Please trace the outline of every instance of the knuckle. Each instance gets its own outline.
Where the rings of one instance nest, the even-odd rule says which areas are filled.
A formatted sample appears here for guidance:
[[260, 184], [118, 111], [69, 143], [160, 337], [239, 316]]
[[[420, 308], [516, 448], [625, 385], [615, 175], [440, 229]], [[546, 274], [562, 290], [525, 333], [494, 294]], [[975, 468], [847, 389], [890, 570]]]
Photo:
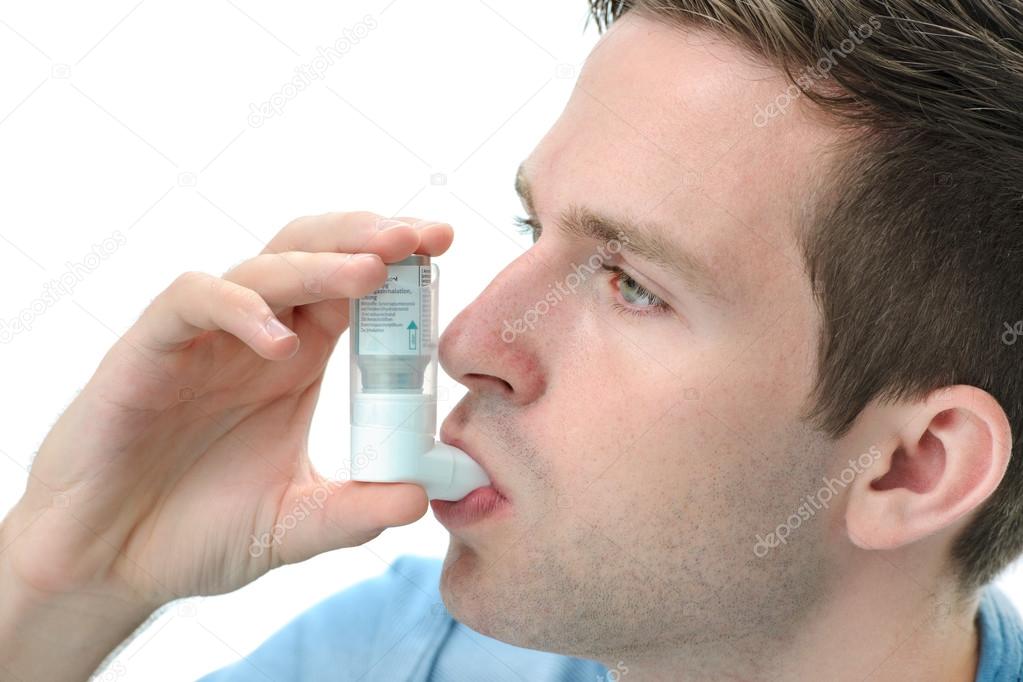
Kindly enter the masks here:
[[290, 251], [299, 249], [298, 241], [304, 233], [324, 230], [336, 233], [363, 233], [368, 235], [376, 232], [380, 222], [386, 217], [371, 211], [350, 211], [348, 212], [326, 212], [321, 214], [303, 216], [293, 219], [282, 228], [275, 239], [278, 245], [277, 251]]
[[315, 218], [316, 217], [306, 215], [297, 217], [288, 222], [279, 232], [284, 233], [291, 232], [301, 228], [307, 222]]
[[177, 276], [171, 286], [171, 288], [182, 288], [186, 289], [200, 285], [213, 277], [209, 274], [199, 271], [187, 271]]
[[227, 286], [228, 283], [224, 282], [219, 288], [219, 298], [220, 304], [226, 306], [249, 312], [255, 312], [263, 310], [266, 306], [265, 302], [261, 296], [253, 290], [239, 285]]
[[321, 263], [325, 254], [296, 251], [286, 251], [266, 256], [267, 260], [260, 262], [264, 267], [261, 272], [272, 273], [275, 277], [292, 285], [301, 283], [310, 277], [316, 276], [322, 267]]
[[218, 280], [215, 276], [199, 271], [187, 271], [178, 275], [169, 286], [154, 299], [153, 304], [159, 300], [163, 302], [173, 302], [173, 306], [179, 305], [183, 302], [203, 295], [204, 288], [208, 288]]
[[345, 214], [340, 214], [347, 218], [347, 224], [356, 227], [366, 225], [370, 225], [375, 227], [377, 222], [384, 217], [374, 212], [366, 211], [358, 211]]
[[352, 211], [350, 212], [331, 212], [323, 214], [319, 217], [327, 229], [343, 232], [357, 232], [371, 230], [375, 230], [383, 216], [370, 211]]

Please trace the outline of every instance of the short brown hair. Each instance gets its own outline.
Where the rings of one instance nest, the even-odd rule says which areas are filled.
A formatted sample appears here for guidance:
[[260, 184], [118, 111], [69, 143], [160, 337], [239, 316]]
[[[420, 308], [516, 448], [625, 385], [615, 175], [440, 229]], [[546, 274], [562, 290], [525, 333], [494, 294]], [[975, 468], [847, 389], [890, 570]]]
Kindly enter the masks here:
[[[1016, 337], [1023, 334], [1023, 270], [1023, 3], [1011, 0], [938, 3], [921, 0], [590, 0], [590, 10], [601, 31], [630, 9], [668, 23], [712, 30], [783, 70], [798, 89], [849, 132], [840, 163], [826, 181], [797, 236], [822, 317], [815, 385], [806, 417], [832, 439], [844, 434], [871, 400], [919, 399], [944, 386], [967, 383], [989, 392], [1005, 410], [1014, 436], [1023, 429], [1023, 380]], [[1023, 454], [1017, 438], [1005, 478], [953, 544], [951, 566], [964, 594], [983, 586], [1023, 551]]]

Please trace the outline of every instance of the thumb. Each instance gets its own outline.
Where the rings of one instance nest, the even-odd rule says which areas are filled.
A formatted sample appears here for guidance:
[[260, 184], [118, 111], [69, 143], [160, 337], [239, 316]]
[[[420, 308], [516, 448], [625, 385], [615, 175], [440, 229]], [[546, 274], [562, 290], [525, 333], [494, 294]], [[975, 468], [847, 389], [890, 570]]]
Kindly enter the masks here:
[[[278, 516], [278, 524], [285, 532], [279, 533], [281, 563], [295, 563], [334, 549], [358, 546], [376, 537], [386, 528], [410, 524], [425, 515], [429, 503], [425, 490], [418, 485], [407, 483], [375, 483], [355, 481], [326, 481], [286, 496]], [[303, 519], [289, 520], [289, 515]]]

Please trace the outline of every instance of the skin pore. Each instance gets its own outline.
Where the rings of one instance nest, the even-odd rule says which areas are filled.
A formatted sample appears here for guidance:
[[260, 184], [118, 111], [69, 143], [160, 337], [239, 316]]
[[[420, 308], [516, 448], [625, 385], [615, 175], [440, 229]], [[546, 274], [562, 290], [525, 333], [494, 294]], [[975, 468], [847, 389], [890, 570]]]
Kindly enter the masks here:
[[[988, 393], [958, 385], [920, 401], [869, 406], [845, 436], [832, 443], [803, 422], [821, 322], [795, 239], [798, 216], [816, 179], [830, 168], [829, 148], [842, 136], [800, 99], [766, 126], [754, 126], [754, 114], [789, 87], [783, 75], [718, 37], [629, 13], [613, 25], [592, 51], [563, 114], [522, 165], [520, 183], [530, 220], [539, 227], [537, 242], [503, 270], [442, 335], [440, 354], [446, 371], [470, 389], [443, 425], [446, 438], [458, 438], [484, 465], [510, 503], [507, 512], [453, 531], [440, 585], [445, 602], [454, 617], [479, 632], [521, 646], [598, 659], [613, 669], [621, 663], [636, 680], [903, 680], [972, 680], [976, 666], [975, 599], [957, 600], [945, 558], [952, 538], [1002, 479], [1010, 440], [1004, 413]], [[795, 525], [785, 543], [756, 555], [756, 541], [786, 522], [829, 478], [839, 480], [826, 504]], [[713, 283], [687, 277], [639, 246], [654, 236], [703, 265]], [[586, 211], [618, 222], [641, 224], [644, 238], [623, 230], [617, 243], [568, 220]]]

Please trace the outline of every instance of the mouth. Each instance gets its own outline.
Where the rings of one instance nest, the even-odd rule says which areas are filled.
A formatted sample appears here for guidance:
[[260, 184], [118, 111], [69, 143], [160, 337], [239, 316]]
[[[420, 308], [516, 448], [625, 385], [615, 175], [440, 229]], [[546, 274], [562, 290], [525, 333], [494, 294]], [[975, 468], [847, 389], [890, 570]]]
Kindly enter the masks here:
[[430, 505], [438, 521], [450, 530], [478, 523], [489, 518], [496, 518], [509, 509], [510, 501], [504, 494], [487, 464], [479, 459], [471, 447], [459, 438], [453, 436], [442, 427], [440, 437], [440, 441], [461, 450], [478, 463], [484, 471], [490, 481], [489, 485], [476, 488], [458, 501], [431, 500]]
[[490, 481], [490, 485], [485, 487], [493, 488], [501, 497], [506, 498], [503, 491], [493, 475], [491, 470], [487, 464], [479, 458], [472, 447], [467, 444], [461, 439], [447, 433], [442, 427], [439, 440], [443, 443], [455, 447], [464, 452], [480, 466]]

